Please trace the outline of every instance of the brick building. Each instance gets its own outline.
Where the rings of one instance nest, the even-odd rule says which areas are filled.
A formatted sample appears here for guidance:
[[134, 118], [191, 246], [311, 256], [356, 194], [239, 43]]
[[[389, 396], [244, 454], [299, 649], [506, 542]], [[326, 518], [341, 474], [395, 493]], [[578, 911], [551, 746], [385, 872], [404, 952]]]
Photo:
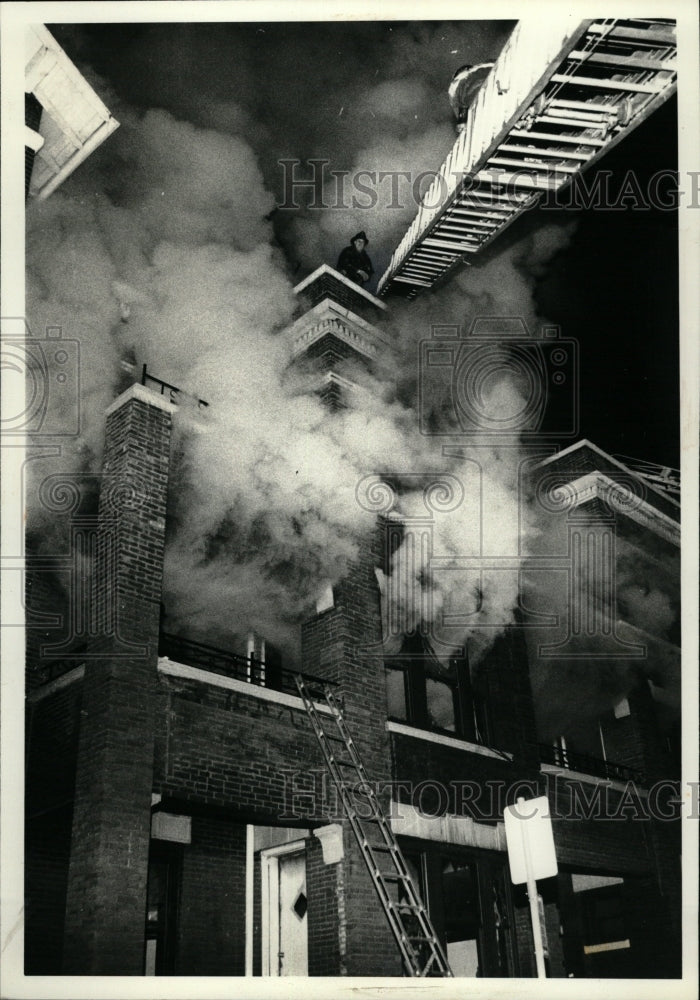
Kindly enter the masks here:
[[[326, 772], [322, 754], [288, 667], [255, 645], [239, 654], [161, 633], [161, 594], [172, 423], [178, 410], [155, 390], [133, 384], [108, 408], [98, 517], [74, 520], [74, 529], [93, 553], [92, 626], [83, 647], [49, 659], [41, 655], [39, 630], [32, 631], [27, 676], [27, 843], [26, 970], [27, 974], [402, 976], [402, 960], [347, 815]], [[597, 755], [580, 735], [578, 751], [562, 732], [541, 746], [532, 684], [539, 654], [526, 618], [503, 630], [475, 669], [468, 666], [469, 649], [442, 660], [418, 630], [387, 647], [378, 568], [387, 573], [386, 542], [392, 531], [407, 536], [401, 521], [380, 518], [346, 577], [301, 629], [301, 671], [327, 682], [342, 700], [344, 716], [456, 976], [525, 977], [535, 975], [528, 903], [522, 888], [510, 884], [502, 815], [518, 794], [551, 796], [560, 874], [540, 883], [550, 976], [672, 976], [680, 974], [680, 824], [653, 817], [673, 815], [675, 765], [660, 727], [658, 689], [632, 662], [623, 693], [590, 720], [602, 747]], [[550, 512], [568, 539], [586, 539], [583, 548], [566, 550], [572, 588], [615, 563], [608, 544], [613, 535], [652, 561], [677, 557], [677, 505], [585, 442], [537, 465], [532, 477], [556, 475], [570, 486], [568, 506]], [[330, 407], [339, 407], [382, 362], [384, 304], [325, 266], [296, 288], [303, 309], [290, 334], [293, 357], [308, 364]], [[35, 572], [28, 604], [38, 610], [52, 598], [48, 579]], [[621, 486], [639, 485], [635, 504], [613, 504]], [[585, 654], [587, 632], [571, 628], [561, 641], [576, 641]], [[591, 584], [585, 591], [594, 609], [605, 605], [605, 595]], [[357, 813], [368, 807], [360, 787], [353, 792]], [[594, 640], [607, 641], [610, 633], [596, 624]], [[640, 643], [620, 626], [619, 642]], [[588, 564], [574, 552], [602, 553]]]

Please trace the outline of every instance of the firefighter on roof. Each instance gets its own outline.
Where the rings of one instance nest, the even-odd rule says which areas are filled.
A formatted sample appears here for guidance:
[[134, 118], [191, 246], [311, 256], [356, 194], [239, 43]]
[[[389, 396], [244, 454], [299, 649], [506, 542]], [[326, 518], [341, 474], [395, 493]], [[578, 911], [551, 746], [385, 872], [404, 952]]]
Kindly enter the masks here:
[[371, 261], [365, 249], [369, 242], [365, 232], [361, 231], [351, 238], [350, 244], [341, 251], [338, 259], [337, 270], [354, 282], [361, 286], [369, 280], [373, 272]]

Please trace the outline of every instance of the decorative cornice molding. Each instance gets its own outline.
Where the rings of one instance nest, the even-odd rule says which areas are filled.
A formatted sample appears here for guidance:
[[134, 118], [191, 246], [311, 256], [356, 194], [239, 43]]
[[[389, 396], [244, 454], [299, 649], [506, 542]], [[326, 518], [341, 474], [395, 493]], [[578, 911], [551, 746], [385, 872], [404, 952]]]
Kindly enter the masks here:
[[622, 487], [613, 479], [601, 472], [592, 472], [567, 483], [567, 487], [571, 492], [571, 507], [577, 507], [594, 499], [599, 499], [605, 503], [615, 515], [623, 515], [651, 530], [676, 546], [680, 546], [680, 524], [639, 496], [629, 498], [630, 502], [626, 502], [625, 497], [626, 487]]
[[297, 356], [321, 338], [329, 334], [336, 337], [360, 353], [371, 358], [377, 357], [380, 352], [389, 348], [389, 343], [378, 329], [351, 311], [340, 306], [328, 297], [309, 310], [289, 327], [287, 333], [292, 343], [292, 357]]

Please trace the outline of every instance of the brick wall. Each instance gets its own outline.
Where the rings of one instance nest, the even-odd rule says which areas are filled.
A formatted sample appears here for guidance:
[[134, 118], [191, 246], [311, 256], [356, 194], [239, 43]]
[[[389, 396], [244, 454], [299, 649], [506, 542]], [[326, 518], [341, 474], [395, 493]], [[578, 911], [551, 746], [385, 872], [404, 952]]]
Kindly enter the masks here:
[[326, 821], [334, 799], [324, 799], [323, 760], [310, 723], [302, 706], [294, 708], [187, 679], [170, 677], [161, 674], [159, 682], [154, 787], [164, 798], [225, 809], [240, 821], [274, 825], [307, 826], [310, 820]]
[[[61, 641], [66, 639], [69, 626], [68, 605], [66, 596], [56, 576], [46, 571], [41, 571], [32, 565], [32, 559], [40, 557], [28, 539], [26, 549], [27, 569], [25, 575], [26, 641], [26, 667], [25, 676], [27, 692], [48, 681], [51, 668], [46, 659], [41, 656], [41, 648], [45, 645], [58, 645]], [[44, 622], [40, 620], [48, 613], [57, 616], [61, 624], [57, 625]], [[75, 660], [75, 666], [81, 661]]]
[[647, 681], [641, 677], [628, 694], [629, 714], [616, 718], [613, 710], [605, 713], [601, 718], [600, 724], [607, 757], [612, 761], [629, 766], [645, 775], [648, 783], [667, 777], [674, 772], [669, 753], [661, 737], [657, 721], [654, 703]]
[[321, 843], [317, 838], [313, 837], [307, 840], [306, 853], [307, 875], [309, 976], [336, 976], [340, 974], [340, 958], [338, 892], [338, 873], [339, 863], [326, 865], [323, 859]]
[[82, 701], [82, 683], [77, 680], [44, 697], [29, 700], [27, 714], [26, 801], [27, 818], [72, 801], [73, 797]]
[[[648, 870], [650, 861], [646, 839], [650, 822], [639, 820], [637, 813], [641, 814], [642, 806], [622, 809], [619, 805], [633, 802], [627, 794], [610, 787], [602, 780], [596, 784], [580, 781], [561, 772], [547, 782], [547, 792], [551, 805], [555, 845], [559, 863], [577, 870], [605, 870], [622, 873]], [[621, 814], [619, 819], [605, 818], [617, 814]]]
[[536, 768], [539, 762], [536, 740], [537, 733], [532, 692], [529, 675], [527, 651], [522, 630], [516, 626], [506, 629], [502, 635], [496, 638], [492, 646], [476, 669], [476, 681], [482, 688], [487, 706], [491, 729], [491, 744], [498, 749], [514, 753], [516, 764], [529, 769]]
[[[509, 800], [509, 791], [515, 780], [524, 778], [522, 770], [505, 760], [494, 759], [465, 749], [460, 749], [393, 732], [391, 737], [396, 795], [399, 801], [410, 803], [425, 813], [434, 814], [446, 813], [480, 819], [502, 819], [503, 809]], [[480, 788], [475, 794], [466, 783], [476, 782]]]
[[254, 857], [254, 876], [253, 880], [254, 890], [253, 923], [253, 976], [262, 976], [262, 887], [261, 856], [258, 850]]
[[147, 876], [153, 760], [154, 698], [171, 420], [170, 407], [144, 388], [134, 385], [108, 410], [99, 515], [97, 582], [97, 632], [86, 661], [76, 775], [71, 854], [67, 896], [63, 972], [75, 974], [142, 974], [144, 951], [144, 905]]
[[176, 975], [216, 975], [239, 976], [244, 975], [245, 918], [246, 829], [244, 825], [221, 819], [194, 816], [192, 822], [192, 843], [183, 850]]

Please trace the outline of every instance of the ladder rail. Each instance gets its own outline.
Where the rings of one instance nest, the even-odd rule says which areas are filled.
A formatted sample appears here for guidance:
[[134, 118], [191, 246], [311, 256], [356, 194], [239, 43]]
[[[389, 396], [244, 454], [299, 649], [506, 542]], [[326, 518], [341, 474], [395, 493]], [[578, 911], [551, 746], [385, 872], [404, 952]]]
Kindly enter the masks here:
[[[336, 786], [355, 837], [366, 861], [367, 857], [363, 843], [367, 843], [365, 835], [357, 820], [350, 795], [332, 754], [326, 744], [326, 735], [314, 704], [307, 694], [304, 685], [297, 681], [297, 685], [316, 734], [329, 770]], [[403, 958], [413, 975], [421, 973], [413, 954], [406, 948], [404, 929], [385, 885], [378, 881], [375, 873], [379, 871], [379, 867], [374, 858], [374, 870], [370, 869], [373, 882], [379, 894], [393, 933], [399, 945]]]
[[[443, 949], [430, 920], [427, 909], [418, 893], [399, 845], [385, 816], [354, 741], [345, 721], [340, 704], [328, 685], [324, 685], [323, 696], [339, 735], [334, 738], [327, 732], [302, 675], [297, 675], [296, 684], [331, 776], [338, 791], [343, 808], [384, 910], [408, 971], [412, 976], [425, 977], [431, 972], [445, 977], [453, 975]], [[371, 844], [354, 804], [345, 773], [345, 768], [351, 768], [357, 778], [355, 789], [362, 788], [371, 807], [371, 816], [364, 819], [377, 824], [383, 843]], [[383, 871], [376, 853], [388, 855], [393, 866], [393, 872]], [[328, 741], [341, 743], [349, 757], [338, 759]], [[402, 915], [405, 911], [416, 921], [417, 927], [410, 932]], [[388, 887], [388, 882], [396, 882], [398, 900], [393, 899]], [[417, 948], [414, 943], [421, 942], [422, 948]], [[424, 958], [420, 950], [428, 953]]]

